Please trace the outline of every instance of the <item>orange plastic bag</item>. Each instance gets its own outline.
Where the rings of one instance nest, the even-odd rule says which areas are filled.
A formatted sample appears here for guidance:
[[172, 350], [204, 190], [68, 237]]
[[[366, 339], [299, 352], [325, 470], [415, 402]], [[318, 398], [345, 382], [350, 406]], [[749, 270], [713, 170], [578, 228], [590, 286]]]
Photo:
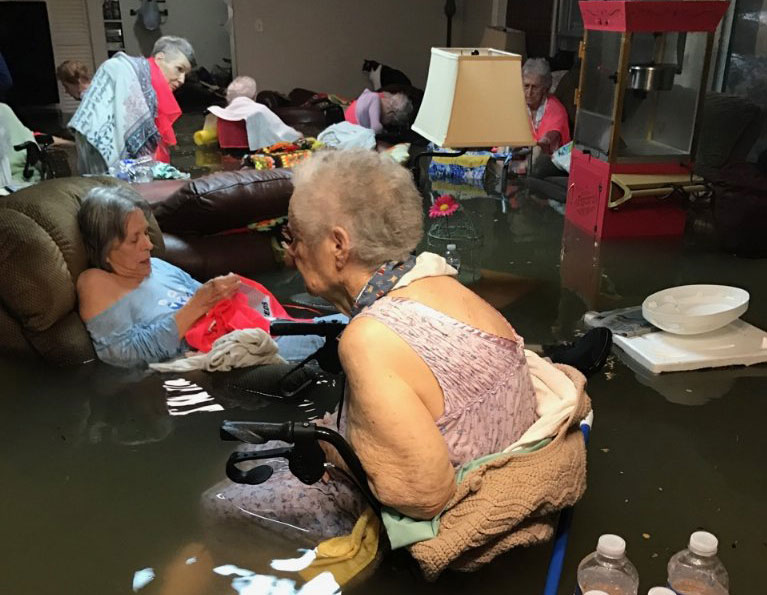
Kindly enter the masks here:
[[220, 302], [190, 328], [185, 335], [187, 343], [193, 348], [199, 351], [208, 352], [218, 338], [232, 331], [253, 328], [260, 328], [269, 333], [271, 320], [278, 319], [298, 320], [288, 314], [285, 309], [268, 289], [261, 284], [241, 276], [241, 289], [235, 296]]

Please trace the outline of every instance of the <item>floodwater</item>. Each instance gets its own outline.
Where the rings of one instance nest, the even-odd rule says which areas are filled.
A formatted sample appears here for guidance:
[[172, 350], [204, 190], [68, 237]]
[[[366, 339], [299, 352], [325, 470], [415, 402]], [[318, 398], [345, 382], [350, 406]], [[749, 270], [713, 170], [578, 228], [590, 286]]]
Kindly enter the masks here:
[[[310, 399], [314, 407], [232, 390], [224, 381], [203, 374], [127, 377], [94, 365], [75, 370], [59, 370], [3, 360], [0, 406], [0, 594], [117, 594], [138, 593], [253, 593], [294, 593], [304, 584], [296, 573], [271, 569], [270, 560], [301, 557], [298, 545], [280, 544], [262, 536], [245, 536], [228, 544], [212, 538], [200, 513], [200, 495], [224, 477], [224, 464], [233, 445], [219, 439], [218, 428], [222, 419], [297, 420], [319, 415], [333, 406], [329, 382]], [[667, 559], [685, 545], [689, 533], [703, 527], [720, 538], [720, 556], [729, 572], [734, 593], [767, 593], [767, 518], [765, 514], [767, 433], [767, 366], [652, 375], [616, 351], [604, 370], [588, 383], [596, 417], [589, 449], [589, 488], [576, 510], [559, 593], [572, 594], [578, 561], [594, 549], [599, 534], [613, 531], [628, 540], [628, 555], [640, 571], [641, 592], [664, 582]], [[693, 283], [733, 284], [751, 291], [751, 305], [743, 319], [767, 329], [767, 267], [764, 260], [743, 260], [717, 251], [703, 220], [679, 240], [624, 241], [600, 244], [564, 229], [560, 206], [523, 193], [508, 204], [467, 190], [461, 198], [481, 241], [461, 255], [466, 266], [514, 275], [493, 299], [530, 344], [567, 339], [583, 329], [579, 321], [585, 311], [637, 305], [650, 293], [669, 286]], [[435, 584], [425, 583], [406, 555], [389, 553], [352, 593], [542, 593], [550, 549], [549, 544], [505, 555], [474, 574], [445, 573]], [[262, 278], [282, 296], [296, 290], [298, 281], [290, 273]], [[331, 592], [316, 583], [310, 592]]]

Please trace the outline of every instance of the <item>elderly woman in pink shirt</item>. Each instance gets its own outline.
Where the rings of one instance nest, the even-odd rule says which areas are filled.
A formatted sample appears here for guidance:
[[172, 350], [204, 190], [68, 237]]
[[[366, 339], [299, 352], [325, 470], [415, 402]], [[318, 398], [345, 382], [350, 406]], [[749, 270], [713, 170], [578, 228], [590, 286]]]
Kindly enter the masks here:
[[571, 141], [568, 116], [565, 106], [556, 98], [548, 93], [552, 83], [552, 76], [548, 62], [542, 58], [531, 58], [526, 61], [522, 70], [524, 92], [533, 135], [541, 152], [549, 155], [561, 146]]

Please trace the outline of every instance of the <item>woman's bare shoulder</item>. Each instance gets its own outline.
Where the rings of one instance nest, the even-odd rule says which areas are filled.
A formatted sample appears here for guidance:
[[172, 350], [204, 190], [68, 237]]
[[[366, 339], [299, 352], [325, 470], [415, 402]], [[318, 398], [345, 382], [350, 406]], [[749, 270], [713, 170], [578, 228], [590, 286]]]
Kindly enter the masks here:
[[121, 297], [122, 289], [115, 276], [109, 272], [96, 268], [92, 268], [84, 271], [78, 276], [76, 284], [79, 312], [82, 319], [86, 321], [101, 313], [113, 304]]

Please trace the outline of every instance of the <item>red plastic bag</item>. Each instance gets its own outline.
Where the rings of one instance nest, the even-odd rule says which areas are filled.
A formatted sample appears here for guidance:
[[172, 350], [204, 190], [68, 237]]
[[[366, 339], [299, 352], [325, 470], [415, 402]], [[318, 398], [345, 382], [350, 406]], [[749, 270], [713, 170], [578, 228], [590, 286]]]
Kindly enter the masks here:
[[204, 352], [209, 352], [213, 344], [218, 338], [232, 331], [253, 328], [260, 328], [269, 333], [271, 319], [279, 319], [298, 320], [289, 315], [285, 309], [268, 289], [261, 284], [240, 276], [241, 284], [241, 289], [235, 296], [220, 302], [190, 328], [185, 335], [188, 344], [195, 349]]

